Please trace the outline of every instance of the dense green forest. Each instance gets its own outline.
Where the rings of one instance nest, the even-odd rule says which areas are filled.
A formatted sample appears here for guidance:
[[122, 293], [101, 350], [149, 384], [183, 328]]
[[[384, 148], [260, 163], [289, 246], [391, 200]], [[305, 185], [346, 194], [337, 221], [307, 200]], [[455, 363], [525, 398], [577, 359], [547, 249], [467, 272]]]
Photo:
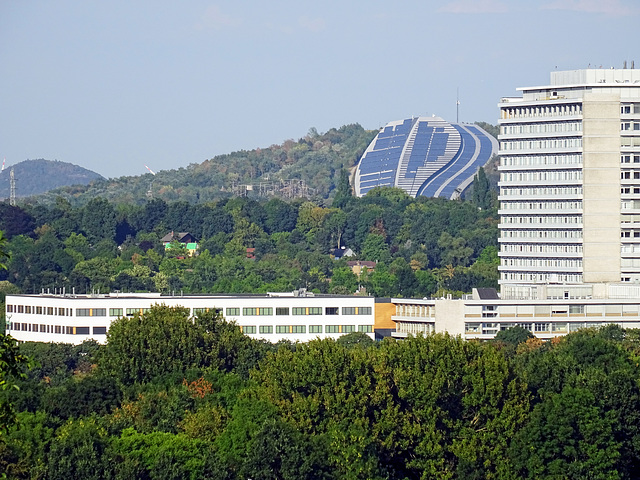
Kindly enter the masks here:
[[[123, 292], [146, 291], [197, 293], [258, 293], [306, 288], [319, 293], [353, 294], [357, 291], [377, 296], [425, 297], [437, 294], [469, 292], [473, 286], [497, 286], [497, 211], [491, 204], [491, 195], [478, 195], [477, 202], [424, 198], [412, 199], [399, 189], [376, 188], [363, 198], [351, 197], [347, 172], [342, 170], [331, 207], [303, 200], [288, 202], [275, 198], [261, 202], [246, 198], [235, 198], [200, 204], [153, 199], [140, 206], [111, 203], [102, 198], [95, 198], [82, 207], [75, 207], [60, 197], [54, 205], [15, 206], [0, 202], [0, 228], [8, 239], [6, 247], [11, 255], [6, 270], [0, 271], [0, 298], [11, 292], [38, 293], [43, 289], [63, 289], [80, 293], [118, 290]], [[377, 262], [375, 269], [357, 278], [343, 259], [336, 261], [330, 256], [332, 249], [347, 246], [357, 255], [350, 258]], [[159, 240], [169, 232], [190, 232], [199, 242], [199, 255], [190, 258], [178, 244], [167, 250]], [[247, 256], [247, 248], [256, 250]]]
[[13, 479], [307, 479], [634, 479], [640, 475], [640, 398], [638, 361], [640, 332], [612, 326], [599, 330], [583, 330], [545, 344], [518, 327], [502, 332], [494, 342], [463, 341], [443, 334], [376, 343], [359, 333], [301, 344], [268, 344], [244, 337], [237, 327], [210, 313], [191, 320], [182, 308], [156, 307], [142, 317], [122, 318], [112, 324], [105, 347], [90, 342], [79, 345], [26, 343], [10, 352], [24, 364], [28, 356], [35, 366], [8, 380], [20, 388], [1, 392], [0, 401], [8, 419], [0, 438], [0, 469]]
[[0, 199], [10, 197], [10, 171], [14, 170], [17, 197], [25, 197], [40, 194], [63, 186], [78, 185], [86, 185], [95, 180], [105, 180], [102, 176], [92, 171], [70, 163], [40, 159], [23, 161], [8, 167], [0, 173]]

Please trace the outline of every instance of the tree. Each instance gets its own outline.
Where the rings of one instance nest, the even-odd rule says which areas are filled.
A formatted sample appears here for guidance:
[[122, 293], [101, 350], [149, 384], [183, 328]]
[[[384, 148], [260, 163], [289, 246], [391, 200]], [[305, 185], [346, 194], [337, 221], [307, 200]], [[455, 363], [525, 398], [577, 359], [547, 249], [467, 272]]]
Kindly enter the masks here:
[[82, 227], [88, 238], [91, 243], [95, 244], [101, 240], [109, 240], [113, 241], [115, 237], [117, 220], [116, 216], [116, 212], [114, 208], [106, 199], [98, 197], [91, 200], [87, 204], [83, 209], [82, 220]]
[[345, 207], [348, 203], [351, 198], [353, 198], [351, 187], [349, 181], [349, 174], [348, 170], [342, 169], [336, 186], [336, 190], [334, 198], [333, 197], [332, 207], [341, 209]]
[[505, 330], [501, 330], [495, 335], [495, 340], [504, 342], [512, 345], [515, 347], [519, 344], [526, 341], [530, 338], [534, 338], [534, 335], [529, 331], [518, 325], [512, 327]]
[[188, 309], [180, 307], [172, 308], [155, 304], [148, 312], [129, 317], [122, 317], [112, 322], [107, 335], [107, 342], [100, 360], [99, 367], [108, 375], [114, 376], [127, 385], [137, 382], [147, 382], [159, 376], [179, 372], [183, 372], [190, 368], [202, 366], [204, 362], [204, 353], [202, 348], [204, 340], [203, 331], [192, 323]]

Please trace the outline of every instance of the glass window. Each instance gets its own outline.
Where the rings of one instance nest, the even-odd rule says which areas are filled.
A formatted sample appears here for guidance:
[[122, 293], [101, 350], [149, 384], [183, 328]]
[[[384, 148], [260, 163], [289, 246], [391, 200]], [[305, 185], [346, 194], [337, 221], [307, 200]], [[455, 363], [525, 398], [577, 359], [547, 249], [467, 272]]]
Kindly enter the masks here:
[[139, 308], [127, 308], [126, 311], [126, 315], [129, 316], [133, 316], [141, 312]]
[[80, 335], [88, 335], [90, 330], [89, 327], [75, 327], [75, 334]]
[[109, 311], [109, 316], [121, 317], [123, 314], [123, 309], [121, 308], [110, 308]]
[[53, 315], [53, 307], [47, 307], [47, 315]]
[[372, 310], [371, 307], [359, 307], [358, 310], [358, 315], [371, 315]]
[[76, 316], [80, 317], [85, 316], [90, 316], [90, 309], [82, 309], [78, 308], [77, 310], [76, 308]]
[[273, 326], [264, 326], [264, 325], [259, 327], [259, 333], [262, 334], [272, 334], [273, 332]]
[[326, 333], [339, 333], [339, 325], [326, 325], [325, 330]]
[[25, 306], [25, 313], [27, 314], [31, 314], [31, 306]]
[[243, 316], [254, 316], [258, 314], [258, 309], [256, 308], [243, 308], [242, 312]]
[[259, 315], [273, 315], [273, 309], [270, 307], [266, 307], [268, 308], [259, 308]]
[[277, 307], [276, 310], [276, 315], [289, 315], [289, 308], [287, 307]]
[[306, 333], [306, 326], [302, 325], [293, 325], [291, 328], [291, 333]]
[[106, 327], [93, 327], [93, 334], [96, 335], [105, 335], [107, 330]]
[[355, 315], [356, 313], [356, 307], [342, 307], [342, 314], [345, 315]]
[[104, 308], [100, 308], [98, 309], [93, 309], [92, 312], [92, 316], [106, 316], [106, 309]]
[[322, 313], [322, 308], [320, 307], [309, 307], [309, 315], [321, 315]]
[[292, 310], [292, 314], [295, 315], [306, 315], [306, 308], [304, 307], [293, 307]]
[[355, 332], [355, 325], [343, 325], [342, 328], [342, 333], [350, 333]]
[[281, 334], [288, 334], [289, 332], [289, 326], [282, 325], [278, 325], [277, 327], [276, 325], [276, 333]]
[[239, 316], [240, 314], [240, 308], [227, 308], [226, 311], [226, 316]]
[[326, 307], [325, 310], [325, 314], [328, 315], [338, 315], [339, 313], [339, 308], [337, 307]]
[[372, 325], [359, 325], [358, 327], [358, 331], [364, 333], [372, 333], [373, 329]]
[[243, 333], [246, 334], [255, 334], [256, 332], [256, 326], [243, 326], [242, 329]]
[[199, 314], [204, 313], [205, 313], [209, 310], [206, 308], [194, 308], [193, 311], [193, 315], [196, 316]]
[[43, 307], [39, 306], [37, 306], [36, 309], [36, 314], [43, 314]]
[[309, 328], [309, 333], [322, 333], [322, 325], [310, 325]]

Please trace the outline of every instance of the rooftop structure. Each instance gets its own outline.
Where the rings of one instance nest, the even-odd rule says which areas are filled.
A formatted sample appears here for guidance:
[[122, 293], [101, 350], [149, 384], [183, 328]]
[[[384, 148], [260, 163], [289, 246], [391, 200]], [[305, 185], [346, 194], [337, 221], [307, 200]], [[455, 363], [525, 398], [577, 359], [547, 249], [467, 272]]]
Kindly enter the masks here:
[[380, 130], [363, 155], [358, 165], [355, 178], [355, 191], [357, 196], [363, 196], [371, 189], [378, 186], [399, 187], [413, 197], [420, 196], [440, 197], [456, 199], [472, 181], [478, 169], [485, 165], [498, 150], [497, 141], [477, 125], [463, 124], [450, 124], [441, 118], [435, 117], [416, 117], [390, 123]]

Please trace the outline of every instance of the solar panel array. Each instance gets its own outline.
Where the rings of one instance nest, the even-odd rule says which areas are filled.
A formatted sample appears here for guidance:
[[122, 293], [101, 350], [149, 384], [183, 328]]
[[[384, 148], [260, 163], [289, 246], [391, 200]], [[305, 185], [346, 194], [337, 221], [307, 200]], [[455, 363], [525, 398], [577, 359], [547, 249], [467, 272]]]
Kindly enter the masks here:
[[450, 124], [437, 117], [422, 118], [422, 117], [391, 123], [381, 130], [362, 157], [356, 173], [356, 191], [358, 195], [363, 195], [375, 186], [398, 186], [412, 195], [436, 196], [454, 198], [470, 183], [477, 170], [486, 163], [497, 150], [497, 142], [480, 128], [474, 125]]

